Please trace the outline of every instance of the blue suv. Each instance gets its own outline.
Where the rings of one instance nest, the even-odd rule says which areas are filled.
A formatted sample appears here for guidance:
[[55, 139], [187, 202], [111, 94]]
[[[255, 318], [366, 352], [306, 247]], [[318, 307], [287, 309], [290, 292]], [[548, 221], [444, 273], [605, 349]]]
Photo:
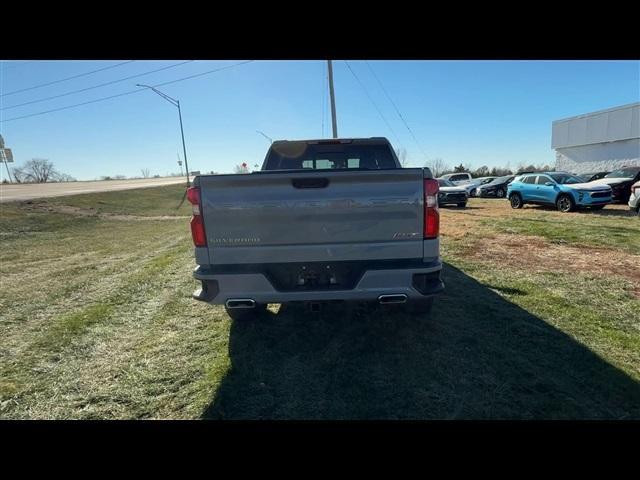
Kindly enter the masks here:
[[515, 178], [508, 188], [507, 196], [513, 209], [522, 208], [525, 203], [548, 205], [555, 205], [559, 211], [566, 213], [584, 207], [588, 207], [599, 210], [612, 201], [612, 190], [608, 185], [585, 183], [583, 179], [565, 172], [539, 172], [521, 175]]

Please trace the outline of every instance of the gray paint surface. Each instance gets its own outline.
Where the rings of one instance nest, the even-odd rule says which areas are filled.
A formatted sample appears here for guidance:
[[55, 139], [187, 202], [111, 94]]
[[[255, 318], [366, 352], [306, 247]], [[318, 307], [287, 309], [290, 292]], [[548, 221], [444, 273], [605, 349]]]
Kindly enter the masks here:
[[[202, 206], [209, 249], [209, 261], [213, 264], [310, 261], [421, 258], [424, 252], [423, 235], [423, 169], [398, 169], [394, 170], [298, 172], [285, 172], [244, 175], [215, 175], [197, 177], [201, 188]], [[325, 188], [294, 188], [291, 180], [326, 178], [329, 183]]]

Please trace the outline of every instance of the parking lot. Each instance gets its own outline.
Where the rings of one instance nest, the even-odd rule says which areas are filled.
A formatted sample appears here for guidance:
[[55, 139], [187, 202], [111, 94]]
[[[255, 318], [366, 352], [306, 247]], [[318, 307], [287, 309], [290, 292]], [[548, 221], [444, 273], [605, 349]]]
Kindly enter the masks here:
[[624, 205], [609, 205], [603, 211], [562, 214], [551, 208], [528, 206], [518, 211], [510, 208], [507, 200], [471, 198], [466, 209], [450, 207], [440, 209], [445, 292], [437, 298], [431, 319], [410, 315], [390, 306], [334, 305], [313, 316], [296, 306], [272, 307], [262, 322], [231, 322], [221, 307], [211, 307], [190, 299], [197, 284], [190, 276], [194, 265], [186, 204], [177, 209], [184, 186], [169, 186], [2, 204], [0, 215], [2, 235], [0, 309], [0, 418], [66, 418], [364, 419], [379, 418], [425, 419], [552, 418], [583, 419], [617, 419], [640, 418], [640, 220]]

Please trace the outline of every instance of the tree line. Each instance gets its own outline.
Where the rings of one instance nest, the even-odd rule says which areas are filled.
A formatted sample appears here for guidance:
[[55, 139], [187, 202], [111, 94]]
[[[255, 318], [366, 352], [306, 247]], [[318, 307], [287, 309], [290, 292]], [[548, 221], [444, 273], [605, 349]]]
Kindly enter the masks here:
[[498, 177], [512, 175], [527, 172], [555, 171], [555, 167], [547, 164], [543, 164], [535, 165], [531, 164], [527, 165], [521, 164], [514, 170], [508, 165], [505, 167], [495, 167], [489, 168], [486, 164], [475, 169], [462, 163], [452, 168], [448, 165], [440, 158], [436, 158], [427, 162], [424, 166], [430, 168], [434, 177], [440, 177], [443, 175], [454, 173], [469, 173], [474, 177]]

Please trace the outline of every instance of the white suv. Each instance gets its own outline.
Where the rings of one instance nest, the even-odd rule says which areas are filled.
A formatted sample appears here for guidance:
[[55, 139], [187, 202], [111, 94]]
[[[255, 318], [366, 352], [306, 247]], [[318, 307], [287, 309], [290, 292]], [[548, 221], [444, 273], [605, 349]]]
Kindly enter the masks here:
[[640, 180], [631, 186], [631, 193], [628, 204], [631, 210], [635, 210], [640, 216]]
[[473, 178], [470, 173], [466, 172], [458, 173], [447, 174], [440, 177], [442, 179], [448, 180], [455, 185], [461, 185], [469, 183], [473, 180]]

